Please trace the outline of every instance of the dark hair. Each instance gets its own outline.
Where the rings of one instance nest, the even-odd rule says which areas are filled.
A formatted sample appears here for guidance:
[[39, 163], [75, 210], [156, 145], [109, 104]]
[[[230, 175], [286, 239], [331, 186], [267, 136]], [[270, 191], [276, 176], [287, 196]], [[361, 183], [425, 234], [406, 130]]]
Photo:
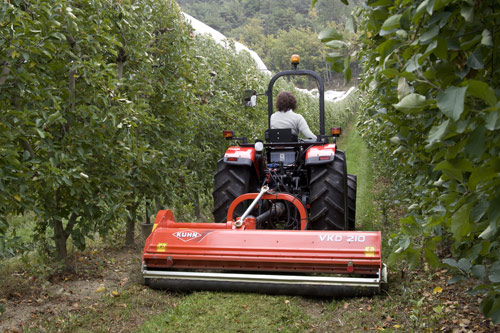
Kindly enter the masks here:
[[282, 111], [295, 110], [295, 109], [297, 105], [297, 101], [295, 97], [292, 93], [285, 91], [279, 93], [277, 97], [276, 104], [275, 104], [278, 111]]

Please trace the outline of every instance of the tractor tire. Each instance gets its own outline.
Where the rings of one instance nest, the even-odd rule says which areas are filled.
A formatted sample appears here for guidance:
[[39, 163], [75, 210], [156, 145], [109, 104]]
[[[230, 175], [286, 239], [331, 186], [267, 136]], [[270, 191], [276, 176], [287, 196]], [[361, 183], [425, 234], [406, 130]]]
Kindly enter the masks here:
[[348, 230], [355, 230], [356, 207], [356, 202], [357, 180], [357, 176], [352, 174], [348, 174], [347, 176], [348, 192]]
[[[251, 176], [251, 171], [250, 167], [244, 166], [230, 165], [226, 163], [221, 159], [218, 163], [218, 170], [214, 177], [214, 189], [212, 193], [214, 201], [213, 215], [214, 215], [215, 222], [227, 222], [227, 212], [231, 203], [239, 196], [249, 192]], [[235, 216], [242, 216], [248, 205], [246, 202], [242, 202], [234, 211]]]
[[333, 163], [316, 165], [311, 167], [311, 171], [309, 184], [310, 190], [310, 217], [308, 229], [319, 230], [346, 230], [348, 226], [347, 188], [347, 172], [344, 152], [337, 151], [334, 157]]

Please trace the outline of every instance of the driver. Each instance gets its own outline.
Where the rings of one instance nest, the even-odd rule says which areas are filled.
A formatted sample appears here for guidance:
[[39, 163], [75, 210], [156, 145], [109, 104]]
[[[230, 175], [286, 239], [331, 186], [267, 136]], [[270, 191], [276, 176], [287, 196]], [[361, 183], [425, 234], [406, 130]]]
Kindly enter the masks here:
[[311, 131], [303, 116], [294, 112], [297, 105], [297, 101], [295, 97], [291, 92], [283, 91], [278, 94], [275, 106], [276, 106], [277, 111], [271, 115], [271, 122], [270, 120], [271, 129], [280, 129], [291, 128], [294, 135], [298, 135], [299, 133], [307, 139], [316, 141], [317, 137]]

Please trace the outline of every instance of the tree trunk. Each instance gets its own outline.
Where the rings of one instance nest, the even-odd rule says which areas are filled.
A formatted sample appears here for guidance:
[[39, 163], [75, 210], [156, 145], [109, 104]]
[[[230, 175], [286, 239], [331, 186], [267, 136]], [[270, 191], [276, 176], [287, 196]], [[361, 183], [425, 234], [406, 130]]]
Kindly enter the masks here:
[[143, 223], [149, 224], [151, 223], [149, 211], [149, 204], [146, 200], [145, 207], [145, 222]]
[[124, 64], [123, 62], [118, 62], [117, 67], [117, 76], [119, 80], [121, 80], [123, 76], [123, 72]]
[[135, 233], [135, 229], [136, 211], [139, 203], [138, 202], [133, 204], [133, 205], [129, 207], [129, 216], [127, 220], [126, 227], [126, 234], [125, 245], [129, 246], [133, 246], [134, 245]]
[[78, 216], [73, 212], [69, 219], [67, 224], [66, 229], [64, 229], [62, 221], [58, 219], [53, 219], [54, 235], [54, 239], [56, 247], [56, 257], [58, 262], [63, 262], [65, 270], [71, 270], [71, 266], [69, 261], [66, 244], [71, 232], [75, 225]]
[[66, 244], [67, 238], [64, 231], [63, 225], [61, 220], [54, 220], [54, 239], [56, 247], [56, 257], [58, 262], [63, 262], [66, 268], [69, 268], [69, 263], [67, 253], [67, 249]]
[[117, 64], [117, 77], [120, 81], [123, 77], [123, 75], [124, 63], [126, 59], [126, 57], [124, 49], [120, 47], [118, 51]]

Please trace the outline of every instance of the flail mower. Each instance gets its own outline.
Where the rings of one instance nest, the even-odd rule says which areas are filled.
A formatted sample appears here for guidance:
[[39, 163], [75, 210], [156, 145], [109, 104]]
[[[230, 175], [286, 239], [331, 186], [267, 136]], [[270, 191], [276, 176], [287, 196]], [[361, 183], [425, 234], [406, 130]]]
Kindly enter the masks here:
[[[340, 134], [340, 128], [332, 128], [329, 136], [325, 134], [324, 95], [323, 79], [314, 71], [297, 69], [298, 56], [292, 56], [293, 70], [279, 72], [271, 78], [267, 91], [269, 128], [265, 134], [265, 142], [259, 140], [250, 144], [245, 137], [235, 137], [233, 131], [224, 131], [224, 138], [235, 140], [237, 144], [228, 148], [223, 157], [218, 163], [213, 194], [215, 223], [176, 223], [171, 210], [160, 210], [156, 216], [152, 232], [146, 241], [142, 258], [142, 272], [146, 285], [173, 290], [218, 290], [320, 296], [353, 296], [379, 293], [386, 280], [386, 269], [381, 258], [381, 233], [377, 231], [355, 231], [356, 189], [356, 176], [347, 174], [345, 153], [337, 148], [335, 140]], [[279, 77], [305, 75], [315, 77], [319, 90], [319, 111], [320, 133], [314, 142], [299, 140], [291, 129], [271, 129], [270, 121], [273, 110], [273, 85]]]

